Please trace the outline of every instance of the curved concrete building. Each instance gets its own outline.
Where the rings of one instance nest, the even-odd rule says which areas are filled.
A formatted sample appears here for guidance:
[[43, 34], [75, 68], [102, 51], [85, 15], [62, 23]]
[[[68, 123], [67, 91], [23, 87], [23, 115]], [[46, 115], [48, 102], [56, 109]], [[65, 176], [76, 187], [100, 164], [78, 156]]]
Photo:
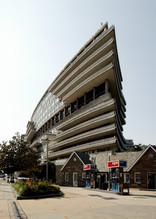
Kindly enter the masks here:
[[113, 26], [109, 28], [106, 22], [97, 32], [80, 50], [66, 66], [51, 84], [37, 105], [27, 126], [27, 138], [31, 146], [41, 153], [42, 162], [46, 157], [45, 142], [42, 140], [46, 133], [52, 133], [48, 135], [51, 140], [49, 143], [49, 159], [52, 160], [60, 159], [69, 157], [73, 151], [92, 153], [108, 150], [116, 149], [118, 151], [125, 151], [133, 146], [133, 141], [125, 139], [122, 133], [125, 122], [126, 101], [125, 100], [122, 91], [122, 77], [119, 62], [115, 34], [115, 29]]

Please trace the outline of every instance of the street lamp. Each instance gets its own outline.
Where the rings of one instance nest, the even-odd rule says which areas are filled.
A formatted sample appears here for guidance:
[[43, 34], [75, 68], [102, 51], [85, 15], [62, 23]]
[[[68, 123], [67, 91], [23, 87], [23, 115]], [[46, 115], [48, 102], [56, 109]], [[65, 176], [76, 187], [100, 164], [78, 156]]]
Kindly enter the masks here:
[[49, 159], [48, 154], [48, 150], [49, 142], [53, 140], [52, 139], [56, 136], [54, 134], [50, 133], [46, 133], [43, 139], [42, 138], [42, 142], [46, 142], [46, 178], [47, 182], [49, 177], [47, 176], [49, 176], [48, 171], [48, 163]]
[[51, 140], [47, 138], [45, 139], [47, 144], [46, 145], [46, 178], [47, 182], [49, 177], [48, 176], [48, 160], [49, 162], [48, 153], [48, 145]]

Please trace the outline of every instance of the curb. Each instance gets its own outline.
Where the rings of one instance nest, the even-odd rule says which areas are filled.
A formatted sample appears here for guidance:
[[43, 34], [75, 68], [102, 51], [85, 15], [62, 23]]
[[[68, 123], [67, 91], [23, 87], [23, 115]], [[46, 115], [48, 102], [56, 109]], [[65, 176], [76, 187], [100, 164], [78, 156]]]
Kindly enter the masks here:
[[33, 199], [40, 199], [45, 198], [60, 197], [65, 195], [63, 194], [65, 193], [61, 192], [54, 194], [49, 194], [41, 195], [27, 196], [20, 196], [17, 192], [13, 187], [11, 184], [11, 186], [12, 190], [14, 195], [16, 199], [16, 200], [20, 200]]
[[22, 218], [17, 207], [16, 203], [15, 203], [13, 200], [12, 205], [16, 219], [22, 219]]

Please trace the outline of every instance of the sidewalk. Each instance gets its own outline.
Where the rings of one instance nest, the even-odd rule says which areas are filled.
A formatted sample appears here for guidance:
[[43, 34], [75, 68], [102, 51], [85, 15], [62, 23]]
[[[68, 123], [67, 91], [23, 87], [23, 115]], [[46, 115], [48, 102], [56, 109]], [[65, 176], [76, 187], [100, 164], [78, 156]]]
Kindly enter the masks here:
[[15, 218], [12, 206], [12, 201], [16, 200], [15, 199], [10, 186], [5, 180], [1, 179], [0, 180], [0, 218], [7, 219], [15, 219]]

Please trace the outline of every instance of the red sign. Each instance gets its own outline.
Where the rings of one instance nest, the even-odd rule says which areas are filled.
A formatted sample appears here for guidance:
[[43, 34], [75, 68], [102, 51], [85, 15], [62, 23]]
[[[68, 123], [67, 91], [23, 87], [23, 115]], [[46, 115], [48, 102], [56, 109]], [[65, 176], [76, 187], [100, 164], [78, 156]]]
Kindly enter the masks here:
[[108, 167], [110, 168], [115, 167], [119, 167], [119, 161], [108, 161]]
[[83, 170], [95, 170], [96, 169], [96, 165], [94, 164], [86, 164], [83, 166]]
[[83, 166], [83, 170], [90, 170], [90, 164], [87, 164]]

